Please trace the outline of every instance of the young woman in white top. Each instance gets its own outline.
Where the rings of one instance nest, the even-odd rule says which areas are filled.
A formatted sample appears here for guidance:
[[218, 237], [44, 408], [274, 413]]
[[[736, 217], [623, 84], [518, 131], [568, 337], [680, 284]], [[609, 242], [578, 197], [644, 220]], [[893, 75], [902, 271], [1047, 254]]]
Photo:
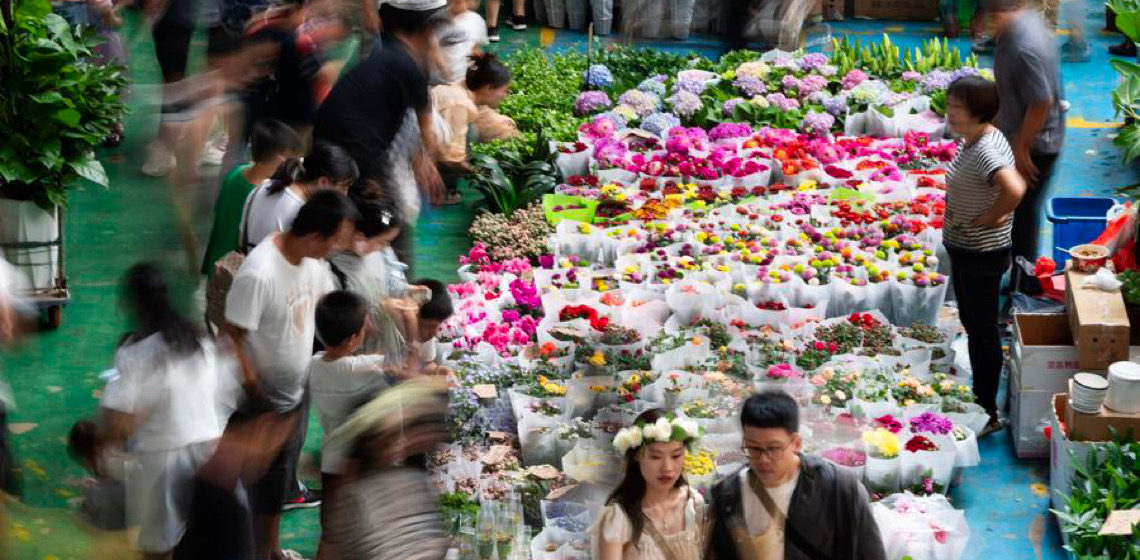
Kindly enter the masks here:
[[605, 508], [591, 531], [595, 558], [599, 560], [696, 560], [701, 557], [704, 528], [703, 497], [689, 487], [682, 474], [686, 453], [700, 435], [700, 428], [692, 421], [679, 419], [658, 409], [650, 409], [638, 416], [633, 425], [618, 432], [613, 444], [625, 457], [625, 476], [608, 500]]
[[169, 558], [185, 532], [196, 472], [209, 459], [241, 394], [236, 362], [222, 355], [210, 340], [200, 336], [194, 326], [173, 309], [164, 280], [155, 266], [143, 263], [130, 268], [125, 276], [124, 299], [136, 329], [128, 335], [114, 358], [119, 379], [108, 387], [102, 398], [106, 427], [112, 441], [124, 441], [127, 454], [126, 480], [127, 525], [139, 528], [132, 544], [148, 558]]
[[266, 185], [255, 188], [247, 198], [243, 212], [239, 239], [242, 247], [247, 249], [258, 244], [271, 234], [288, 230], [299, 210], [314, 193], [324, 190], [336, 190], [344, 194], [360, 175], [356, 163], [348, 152], [337, 146], [323, 142], [316, 143], [306, 157], [287, 161], [281, 167], [277, 175]]

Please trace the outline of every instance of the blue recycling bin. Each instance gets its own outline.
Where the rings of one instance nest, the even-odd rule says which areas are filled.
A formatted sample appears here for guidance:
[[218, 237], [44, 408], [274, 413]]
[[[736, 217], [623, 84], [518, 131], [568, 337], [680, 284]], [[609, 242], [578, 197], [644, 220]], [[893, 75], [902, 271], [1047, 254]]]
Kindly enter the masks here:
[[1053, 197], [1047, 203], [1047, 218], [1053, 225], [1053, 257], [1057, 265], [1057, 270], [1064, 270], [1069, 256], [1056, 248], [1069, 249], [1075, 246], [1091, 242], [1105, 230], [1107, 222], [1107, 213], [1116, 203], [1115, 199], [1103, 197]]

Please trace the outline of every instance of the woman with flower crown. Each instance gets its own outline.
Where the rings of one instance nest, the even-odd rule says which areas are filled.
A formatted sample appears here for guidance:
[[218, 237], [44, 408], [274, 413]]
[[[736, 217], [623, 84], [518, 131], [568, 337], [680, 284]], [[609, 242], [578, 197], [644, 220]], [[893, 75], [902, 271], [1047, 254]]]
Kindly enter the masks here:
[[699, 438], [701, 430], [694, 421], [677, 418], [658, 409], [650, 409], [638, 416], [632, 425], [619, 431], [614, 440], [615, 447], [624, 456], [625, 472], [623, 479], [610, 496], [605, 508], [590, 531], [594, 552], [592, 557], [598, 560], [698, 560], [703, 548], [704, 502], [700, 494], [690, 488], [682, 474], [685, 457], [690, 446]]

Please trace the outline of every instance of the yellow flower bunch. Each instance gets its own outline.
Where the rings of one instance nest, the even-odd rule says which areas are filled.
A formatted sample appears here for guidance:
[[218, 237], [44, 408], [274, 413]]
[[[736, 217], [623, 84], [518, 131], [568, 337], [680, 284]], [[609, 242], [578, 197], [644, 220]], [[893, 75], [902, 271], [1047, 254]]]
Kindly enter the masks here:
[[550, 382], [548, 378], [540, 375], [537, 379], [539, 385], [548, 396], [563, 396], [567, 394], [567, 388], [557, 383]]
[[808, 191], [816, 189], [818, 185], [817, 181], [810, 180], [806, 180], [801, 182], [797, 190], [804, 191]]
[[880, 458], [889, 459], [897, 457], [899, 452], [899, 441], [896, 435], [883, 428], [879, 428], [873, 431], [863, 433], [863, 440], [870, 451]]
[[716, 468], [713, 454], [705, 448], [693, 453], [687, 453], [684, 458], [684, 474], [694, 476], [706, 476], [714, 473]]
[[607, 387], [600, 385], [593, 385], [589, 387], [591, 391], [598, 394], [603, 393], [607, 391]]
[[600, 351], [595, 351], [595, 353], [589, 358], [588, 362], [592, 365], [598, 367], [602, 367], [606, 365], [606, 361], [604, 353]]

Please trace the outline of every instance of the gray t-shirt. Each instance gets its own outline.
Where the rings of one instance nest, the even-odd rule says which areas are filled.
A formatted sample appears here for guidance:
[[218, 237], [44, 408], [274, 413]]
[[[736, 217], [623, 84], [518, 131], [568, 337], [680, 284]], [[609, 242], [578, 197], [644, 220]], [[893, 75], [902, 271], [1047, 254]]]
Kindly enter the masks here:
[[1062, 97], [1059, 58], [1054, 42], [1054, 34], [1045, 24], [1039, 12], [1026, 9], [1006, 32], [998, 38], [994, 53], [994, 72], [1000, 100], [1000, 108], [994, 122], [1012, 144], [1024, 120], [1026, 110], [1030, 105], [1045, 102], [1052, 102], [1047, 118], [1031, 149], [1034, 154], [1058, 154], [1063, 144], [1065, 128], [1059, 103]]

